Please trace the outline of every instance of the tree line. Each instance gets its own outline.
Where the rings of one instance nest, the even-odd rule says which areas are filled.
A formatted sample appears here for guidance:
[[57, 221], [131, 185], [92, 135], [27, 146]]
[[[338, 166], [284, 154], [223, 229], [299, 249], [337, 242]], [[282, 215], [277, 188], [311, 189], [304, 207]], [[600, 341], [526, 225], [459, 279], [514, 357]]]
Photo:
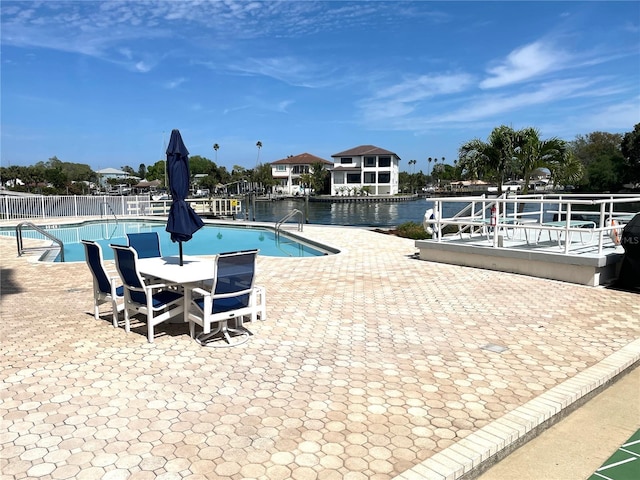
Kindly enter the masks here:
[[[552, 182], [557, 185], [572, 185], [579, 192], [617, 192], [623, 190], [625, 185], [640, 186], [640, 122], [632, 131], [624, 134], [601, 132], [579, 135], [569, 142], [556, 138], [542, 139], [539, 130], [530, 127], [518, 130], [503, 125], [493, 129], [485, 141], [476, 137], [462, 144], [452, 165], [445, 163], [445, 158], [427, 158], [429, 172], [400, 172], [400, 190], [413, 190], [439, 181], [470, 180], [481, 180], [499, 185], [499, 191], [504, 181], [523, 180], [523, 192], [527, 192], [530, 176], [536, 169], [545, 168], [550, 171]], [[34, 193], [80, 195], [90, 193], [87, 185], [99, 183], [98, 174], [85, 164], [65, 162], [54, 156], [46, 162], [39, 162], [32, 166], [16, 166], [0, 167], [0, 179], [5, 188]], [[257, 142], [258, 157], [255, 169], [249, 169], [236, 165], [229, 171], [208, 158], [197, 155], [189, 157], [191, 176], [204, 175], [199, 181], [199, 186], [213, 192], [221, 185], [226, 186], [247, 182], [252, 188], [268, 189], [276, 184], [271, 174], [271, 164], [258, 162], [261, 143]], [[328, 173], [322, 163], [313, 164], [308, 172], [300, 176], [300, 183], [320, 193], [328, 192]], [[158, 180], [165, 186], [165, 160], [160, 160], [151, 165], [140, 164], [137, 170], [129, 166], [122, 166], [121, 170], [141, 179]], [[408, 160], [409, 167], [414, 170], [418, 160]], [[216, 156], [219, 144], [214, 144]], [[118, 183], [128, 183], [120, 179]]]
[[[625, 190], [625, 185], [633, 185], [635, 189], [640, 189], [640, 123], [635, 125], [633, 131], [624, 134], [599, 132], [576, 136], [574, 140], [569, 142], [556, 138], [542, 139], [539, 130], [530, 127], [518, 130], [503, 125], [493, 129], [486, 140], [476, 138], [463, 143], [458, 150], [458, 158], [450, 165], [429, 157], [428, 162], [436, 160], [430, 174], [424, 174], [421, 169], [418, 173], [402, 173], [400, 179], [401, 187], [406, 191], [442, 181], [467, 180], [481, 180], [498, 185], [498, 192], [506, 181], [523, 180], [523, 192], [527, 193], [532, 173], [537, 169], [544, 168], [549, 170], [553, 185], [572, 186], [579, 192], [617, 192]], [[410, 160], [409, 165], [415, 165], [416, 160]]]

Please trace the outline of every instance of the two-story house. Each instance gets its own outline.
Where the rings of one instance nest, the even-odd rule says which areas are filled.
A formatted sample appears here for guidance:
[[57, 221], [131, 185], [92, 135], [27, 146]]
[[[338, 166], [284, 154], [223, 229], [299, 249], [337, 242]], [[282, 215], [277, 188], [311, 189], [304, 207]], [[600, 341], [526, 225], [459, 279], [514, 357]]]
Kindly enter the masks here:
[[371, 145], [363, 145], [332, 155], [334, 160], [331, 172], [331, 195], [354, 195], [366, 190], [371, 195], [396, 195], [399, 190], [399, 165], [400, 157], [396, 154], [387, 150]]
[[102, 188], [106, 188], [108, 191], [112, 188], [109, 183], [109, 179], [115, 179], [119, 181], [131, 178], [138, 178], [132, 176], [128, 173], [124, 171], [112, 168], [107, 168], [99, 170], [95, 172], [98, 176], [99, 180], [99, 184]]
[[329, 161], [307, 153], [303, 153], [298, 155], [271, 162], [270, 163], [272, 170], [272, 176], [277, 183], [274, 188], [274, 192], [290, 195], [296, 195], [303, 194], [303, 187], [300, 186], [300, 177], [304, 174], [309, 174], [313, 172], [313, 165], [317, 163], [325, 164], [325, 168], [330, 169], [333, 164]]

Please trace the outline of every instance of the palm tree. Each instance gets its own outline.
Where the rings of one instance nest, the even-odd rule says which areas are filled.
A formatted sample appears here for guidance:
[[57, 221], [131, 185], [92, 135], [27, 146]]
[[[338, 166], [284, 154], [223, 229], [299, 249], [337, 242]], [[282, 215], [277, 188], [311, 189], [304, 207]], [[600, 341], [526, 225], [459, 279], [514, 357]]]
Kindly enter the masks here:
[[515, 155], [517, 162], [518, 171], [525, 183], [524, 182], [522, 193], [528, 193], [530, 174], [537, 168], [563, 164], [566, 158], [568, 149], [565, 142], [555, 137], [547, 140], [541, 140], [539, 131], [534, 128], [526, 128], [516, 132], [515, 141]]
[[488, 144], [477, 138], [464, 143], [459, 149], [459, 165], [462, 175], [472, 180], [483, 179], [489, 166], [491, 156], [496, 154]]
[[214, 142], [213, 148], [215, 152], [215, 158], [216, 166], [218, 161], [217, 154], [219, 148], [220, 148], [219, 144], [215, 143]]
[[256, 146], [258, 149], [258, 153], [257, 157], [256, 166], [257, 167], [259, 163], [260, 151], [262, 147], [262, 143], [261, 141], [257, 141]]
[[429, 175], [431, 175], [431, 170], [430, 165], [433, 159], [431, 158], [433, 157], [430, 157], [426, 160], [428, 160], [429, 166]]
[[412, 168], [410, 180], [411, 192], [414, 193], [414, 177], [415, 167], [414, 167], [417, 162], [416, 160], [412, 159], [413, 160], [409, 160], [408, 163]]
[[477, 139], [467, 142], [460, 147], [459, 151], [460, 165], [463, 171], [465, 170], [473, 176], [483, 174], [488, 170], [493, 170], [496, 175], [496, 179], [498, 186], [498, 192], [501, 192], [505, 174], [508, 168], [510, 168], [515, 158], [516, 133], [511, 127], [501, 126], [494, 129], [490, 134], [487, 143]]
[[582, 178], [584, 174], [584, 164], [570, 151], [568, 150], [561, 163], [553, 160], [547, 165], [550, 171], [554, 187], [561, 185], [576, 185]]

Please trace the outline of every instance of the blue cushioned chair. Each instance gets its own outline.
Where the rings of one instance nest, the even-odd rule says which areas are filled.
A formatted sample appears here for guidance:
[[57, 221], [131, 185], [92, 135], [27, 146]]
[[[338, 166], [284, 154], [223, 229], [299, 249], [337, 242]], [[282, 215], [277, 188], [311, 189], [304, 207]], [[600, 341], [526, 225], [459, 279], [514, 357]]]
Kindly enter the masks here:
[[167, 285], [163, 283], [151, 284], [146, 284], [137, 267], [138, 256], [136, 249], [130, 246], [110, 245], [114, 252], [115, 263], [124, 287], [124, 305], [125, 331], [130, 332], [130, 314], [142, 314], [146, 316], [148, 342], [152, 343], [154, 339], [154, 327], [159, 324], [175, 316], [184, 312], [183, 294], [175, 290], [167, 289]]
[[[216, 347], [240, 345], [248, 340], [250, 332], [242, 326], [242, 318], [249, 315], [252, 320], [257, 318], [259, 313], [264, 321], [264, 289], [254, 286], [254, 282], [258, 250], [243, 251], [217, 254], [215, 258], [214, 278], [209, 291], [202, 288], [193, 288], [192, 293], [192, 308], [189, 313], [190, 336], [203, 345]], [[203, 332], [196, 337], [195, 332], [195, 324], [202, 326]], [[214, 322], [218, 325], [212, 332], [211, 327]], [[234, 322], [233, 327], [228, 326], [230, 321]], [[225, 340], [221, 343], [214, 340]]]
[[132, 247], [136, 250], [139, 259], [157, 257], [161, 257], [161, 252], [159, 236], [157, 232], [143, 232], [141, 233], [130, 233], [126, 234], [128, 241], [128, 245]]
[[112, 305], [112, 322], [114, 327], [118, 327], [118, 313], [124, 309], [123, 303], [118, 301], [122, 301], [124, 297], [124, 290], [122, 285], [118, 285], [117, 277], [110, 277], [105, 269], [101, 247], [97, 242], [88, 240], [80, 240], [84, 246], [86, 262], [91, 272], [93, 279], [94, 311], [94, 318], [99, 321], [99, 305], [110, 301]]

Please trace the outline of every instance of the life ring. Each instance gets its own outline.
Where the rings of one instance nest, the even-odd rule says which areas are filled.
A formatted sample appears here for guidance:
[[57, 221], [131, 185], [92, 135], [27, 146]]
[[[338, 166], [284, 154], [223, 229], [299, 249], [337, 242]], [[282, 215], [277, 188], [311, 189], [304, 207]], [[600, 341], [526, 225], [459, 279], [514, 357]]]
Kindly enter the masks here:
[[423, 220], [423, 225], [424, 229], [429, 235], [433, 235], [437, 230], [437, 221], [439, 220], [439, 216], [437, 212], [432, 209], [428, 209], [425, 213]]
[[613, 219], [611, 219], [606, 222], [607, 226], [613, 227], [610, 231], [610, 237], [614, 244], [616, 245], [620, 245], [621, 243], [621, 229], [617, 221]]

